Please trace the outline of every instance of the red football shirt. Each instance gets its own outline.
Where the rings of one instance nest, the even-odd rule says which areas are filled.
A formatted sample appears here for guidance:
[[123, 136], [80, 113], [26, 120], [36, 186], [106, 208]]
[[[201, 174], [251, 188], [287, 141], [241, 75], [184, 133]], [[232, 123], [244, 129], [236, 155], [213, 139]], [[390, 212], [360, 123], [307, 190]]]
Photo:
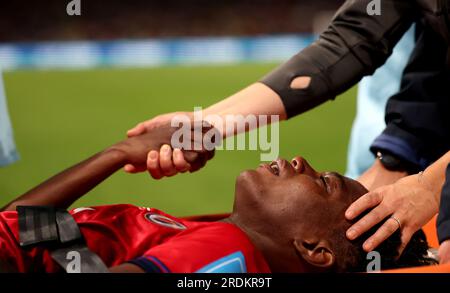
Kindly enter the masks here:
[[[270, 272], [269, 268], [262, 255], [249, 240], [246, 234], [234, 225], [221, 222], [198, 222], [179, 219], [152, 208], [142, 208], [130, 205], [112, 205], [98, 207], [74, 209], [70, 212], [79, 226], [89, 248], [98, 255], [109, 268], [127, 262], [132, 262], [148, 272], [175, 272], [179, 273], [208, 272], [223, 273], [227, 272], [258, 273]], [[57, 272], [62, 270], [52, 259], [48, 250], [39, 247], [26, 250], [19, 247], [18, 230], [18, 219], [17, 212], [0, 212], [0, 259], [8, 262], [21, 272], [38, 271]]]

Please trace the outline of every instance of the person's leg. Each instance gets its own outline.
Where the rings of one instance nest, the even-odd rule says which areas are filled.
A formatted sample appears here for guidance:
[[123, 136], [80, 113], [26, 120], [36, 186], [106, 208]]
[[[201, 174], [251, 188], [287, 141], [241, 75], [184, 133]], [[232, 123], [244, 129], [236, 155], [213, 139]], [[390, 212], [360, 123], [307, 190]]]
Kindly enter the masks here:
[[13, 138], [13, 134], [7, 108], [6, 98], [3, 83], [3, 78], [0, 70], [0, 167], [7, 165], [12, 163], [18, 159], [18, 155], [15, 146]]
[[385, 107], [388, 99], [399, 90], [401, 76], [410, 55], [414, 47], [414, 25], [403, 37], [394, 49], [393, 53], [384, 66], [380, 67], [372, 76], [364, 78], [359, 84], [358, 88], [357, 105], [357, 113], [353, 125], [349, 144], [346, 177], [357, 178], [374, 163], [374, 156], [370, 153], [369, 148], [374, 139], [379, 135], [386, 126], [384, 121]]

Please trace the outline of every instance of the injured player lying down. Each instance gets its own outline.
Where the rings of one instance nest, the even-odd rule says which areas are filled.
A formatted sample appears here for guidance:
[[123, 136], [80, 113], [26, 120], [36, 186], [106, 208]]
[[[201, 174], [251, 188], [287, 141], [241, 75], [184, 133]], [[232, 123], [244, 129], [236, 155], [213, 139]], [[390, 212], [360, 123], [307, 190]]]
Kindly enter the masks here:
[[[302, 157], [296, 157], [289, 162], [281, 159], [241, 173], [236, 180], [235, 198], [233, 212], [223, 220], [212, 222], [199, 222], [176, 218], [154, 208], [145, 208], [124, 204], [75, 209], [66, 214], [60, 209], [56, 214], [56, 218], [67, 215], [81, 233], [85, 246], [91, 253], [81, 255], [80, 262], [99, 263], [112, 272], [336, 272], [365, 271], [367, 263], [366, 256], [361, 247], [364, 236], [351, 243], [344, 235], [351, 223], [344, 219], [344, 211], [356, 199], [366, 192], [365, 188], [357, 182], [333, 172], [318, 173]], [[77, 248], [63, 243], [62, 236], [72, 229], [60, 221], [53, 226], [49, 223], [55, 222], [55, 214], [50, 208], [33, 209], [17, 206], [52, 206], [64, 210], [80, 197], [127, 163], [139, 164], [151, 149], [157, 150], [166, 140], [167, 129], [163, 127], [140, 136], [131, 138], [117, 144], [50, 179], [6, 206], [0, 214], [0, 257], [3, 267], [22, 272], [62, 272], [68, 268], [60, 266], [54, 251], [65, 252], [64, 259], [72, 259]], [[416, 233], [399, 259], [396, 252], [401, 239], [395, 234], [377, 249], [381, 256], [382, 268], [423, 265], [434, 263], [427, 256], [427, 245], [423, 232]], [[32, 237], [45, 240], [26, 247], [21, 247]], [[71, 262], [70, 267], [76, 270], [76, 266]]]

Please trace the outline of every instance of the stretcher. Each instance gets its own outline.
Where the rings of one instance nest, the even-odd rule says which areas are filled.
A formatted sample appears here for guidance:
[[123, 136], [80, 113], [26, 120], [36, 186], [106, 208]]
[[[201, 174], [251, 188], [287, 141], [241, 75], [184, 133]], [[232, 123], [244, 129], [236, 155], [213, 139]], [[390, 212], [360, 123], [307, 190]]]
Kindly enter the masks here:
[[[445, 265], [438, 265], [417, 267], [413, 267], [391, 270], [382, 271], [385, 273], [450, 273], [450, 264]], [[439, 249], [439, 242], [438, 242], [436, 225], [437, 215], [424, 226], [422, 228], [426, 236], [429, 246], [432, 248]], [[184, 217], [184, 219], [192, 221], [217, 221], [225, 218], [229, 216], [229, 214], [214, 214], [212, 215], [203, 215]]]
[[[437, 265], [421, 267], [414, 267], [406, 268], [391, 270], [384, 271], [384, 273], [450, 273], [450, 263], [445, 265]], [[432, 248], [438, 249], [439, 245], [436, 226], [437, 215], [422, 228], [426, 236], [429, 246]]]

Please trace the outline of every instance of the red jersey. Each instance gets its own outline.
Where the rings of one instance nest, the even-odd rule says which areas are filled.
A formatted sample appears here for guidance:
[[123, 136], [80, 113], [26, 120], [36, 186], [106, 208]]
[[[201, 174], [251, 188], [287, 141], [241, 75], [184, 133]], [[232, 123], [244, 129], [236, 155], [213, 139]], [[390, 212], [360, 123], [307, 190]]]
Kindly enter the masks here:
[[[246, 234], [232, 224], [221, 222], [198, 222], [179, 219], [152, 208], [142, 208], [130, 205], [112, 205], [98, 207], [73, 209], [70, 213], [78, 224], [89, 248], [99, 256], [108, 267], [114, 266], [129, 262], [139, 266], [147, 272], [169, 272], [184, 273], [203, 272], [224, 273], [229, 272], [248, 273], [261, 273], [270, 272], [269, 268], [262, 255], [250, 241]], [[21, 272], [43, 271], [48, 272], [58, 272], [62, 270], [57, 263], [53, 261], [48, 250], [41, 247], [29, 249], [24, 249], [19, 246], [18, 219], [17, 212], [13, 211], [0, 212], [0, 259], [9, 263]]]

